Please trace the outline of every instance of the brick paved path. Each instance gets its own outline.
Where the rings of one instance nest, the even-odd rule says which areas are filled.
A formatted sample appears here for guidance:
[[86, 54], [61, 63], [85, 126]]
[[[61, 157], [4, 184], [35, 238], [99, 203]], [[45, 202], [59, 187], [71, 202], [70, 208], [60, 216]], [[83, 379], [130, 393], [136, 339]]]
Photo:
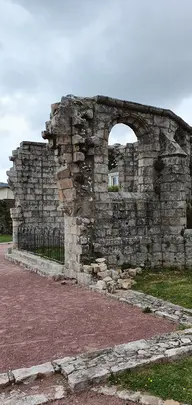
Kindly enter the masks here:
[[94, 293], [85, 288], [72, 285], [61, 285], [61, 283], [52, 281], [30, 272], [26, 271], [4, 259], [4, 253], [7, 245], [0, 245], [0, 372], [5, 371], [9, 368], [16, 368], [34, 365], [67, 355], [71, 355], [98, 348], [102, 348], [143, 338], [147, 338], [160, 333], [172, 331], [175, 327], [172, 323], [162, 319], [154, 317], [150, 314], [143, 314], [141, 310]]

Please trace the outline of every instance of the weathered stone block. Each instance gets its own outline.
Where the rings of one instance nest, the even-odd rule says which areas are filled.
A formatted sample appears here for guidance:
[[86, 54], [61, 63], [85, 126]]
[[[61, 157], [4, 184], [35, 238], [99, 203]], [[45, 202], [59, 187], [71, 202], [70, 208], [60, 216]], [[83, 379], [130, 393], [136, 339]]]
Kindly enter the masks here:
[[129, 268], [128, 273], [131, 277], [135, 277], [137, 274], [137, 270], [135, 269], [130, 269]]
[[98, 288], [100, 290], [105, 290], [106, 288], [106, 284], [104, 280], [98, 280], [96, 284], [96, 288]]
[[75, 152], [73, 156], [73, 161], [76, 162], [80, 162], [85, 160], [85, 155], [81, 152]]
[[101, 279], [106, 279], [104, 278], [110, 277], [111, 279], [111, 271], [109, 270], [104, 270], [106, 271], [101, 271], [97, 273], [97, 277]]
[[97, 264], [98, 262], [99, 264], [107, 262], [106, 261], [106, 259], [104, 258], [98, 258], [95, 260]]
[[74, 145], [78, 144], [85, 143], [85, 139], [81, 136], [77, 134], [78, 135], [74, 135], [72, 138], [72, 142]]
[[4, 388], [10, 384], [9, 377], [7, 373], [3, 373], [1, 374], [0, 375], [0, 388]]
[[132, 280], [130, 279], [118, 279], [118, 284], [119, 288], [125, 289], [126, 290], [131, 288], [133, 284], [132, 285]]
[[59, 188], [66, 190], [64, 189], [69, 189], [73, 187], [73, 184], [72, 179], [68, 178], [64, 178], [66, 179], [61, 179], [59, 182]]
[[23, 368], [15, 370], [12, 371], [16, 383], [20, 383], [26, 381], [32, 381], [36, 379], [45, 376], [43, 377], [47, 377], [51, 375], [55, 372], [53, 367], [51, 363], [46, 363], [28, 368]]
[[98, 263], [91, 263], [92, 268], [94, 273], [98, 273], [100, 271], [100, 267]]

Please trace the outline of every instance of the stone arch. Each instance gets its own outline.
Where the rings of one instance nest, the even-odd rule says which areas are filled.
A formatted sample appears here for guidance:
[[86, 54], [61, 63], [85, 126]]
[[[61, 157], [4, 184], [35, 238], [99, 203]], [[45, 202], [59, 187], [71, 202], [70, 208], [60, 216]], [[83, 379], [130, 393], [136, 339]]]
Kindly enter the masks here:
[[124, 113], [123, 115], [119, 114], [111, 118], [108, 129], [110, 134], [110, 132], [111, 130], [114, 125], [119, 124], [119, 123], [124, 124], [131, 128], [134, 132], [139, 141], [141, 137], [142, 137], [150, 132], [149, 129], [147, 122], [136, 113], [130, 112], [132, 113]]
[[[152, 180], [153, 178], [152, 174], [153, 168], [149, 170], [151, 170], [150, 177], [147, 172], [147, 176], [146, 187], [142, 185], [144, 185], [144, 179], [145, 174], [143, 169], [145, 164], [144, 159], [150, 159], [145, 166], [152, 166], [151, 161], [150, 153], [147, 150], [146, 145], [151, 143], [153, 133], [146, 120], [137, 113], [131, 112], [114, 112], [109, 112], [103, 120], [102, 115], [98, 114], [97, 119], [98, 122], [101, 122], [101, 130], [99, 131], [99, 135], [101, 143], [101, 147], [98, 149], [99, 157], [95, 154], [94, 161], [95, 159], [94, 170], [96, 174], [94, 181], [94, 188], [96, 192], [106, 192], [108, 189], [108, 146], [109, 136], [112, 129], [116, 124], [122, 124], [126, 125], [131, 128], [134, 132], [138, 140], [138, 151], [137, 164], [138, 168], [137, 173], [140, 168], [139, 180], [138, 187], [133, 186], [133, 183], [131, 179], [132, 184], [131, 188], [130, 183], [126, 185], [125, 177], [123, 175], [121, 182], [121, 187], [122, 191], [144, 191], [144, 188], [147, 188], [151, 191], [153, 188]], [[97, 179], [99, 179], [99, 188], [97, 185]], [[101, 176], [98, 174], [101, 173]]]

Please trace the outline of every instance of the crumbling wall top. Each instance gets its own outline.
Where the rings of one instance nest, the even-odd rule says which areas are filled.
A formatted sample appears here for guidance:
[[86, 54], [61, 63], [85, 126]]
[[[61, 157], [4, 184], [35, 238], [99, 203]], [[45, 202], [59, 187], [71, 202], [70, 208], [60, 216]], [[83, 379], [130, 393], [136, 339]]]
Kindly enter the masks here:
[[60, 103], [56, 103], [52, 104], [52, 113], [61, 105], [66, 103], [72, 105], [72, 104], [77, 105], [83, 107], [83, 105], [91, 107], [97, 104], [121, 109], [134, 112], [146, 114], [150, 114], [162, 117], [163, 118], [169, 118], [173, 120], [181, 127], [188, 132], [192, 134], [192, 127], [188, 124], [180, 117], [170, 110], [169, 109], [161, 108], [149, 105], [146, 105], [139, 103], [113, 98], [101, 95], [90, 97], [80, 97], [72, 95], [62, 96]]

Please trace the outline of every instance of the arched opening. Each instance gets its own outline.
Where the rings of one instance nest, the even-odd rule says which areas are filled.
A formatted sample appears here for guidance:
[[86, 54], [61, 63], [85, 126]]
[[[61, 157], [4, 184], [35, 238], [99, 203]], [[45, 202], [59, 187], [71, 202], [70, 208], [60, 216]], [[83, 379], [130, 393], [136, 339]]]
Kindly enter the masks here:
[[134, 131], [127, 125], [125, 124], [120, 123], [113, 126], [110, 132], [108, 141], [109, 145], [112, 145], [117, 143], [122, 145], [126, 145], [128, 143], [133, 143], [137, 142], [137, 138]]
[[137, 191], [136, 183], [137, 171], [138, 155], [137, 142], [137, 138], [134, 131], [127, 125], [119, 123], [113, 126], [110, 132], [108, 140], [108, 191], [119, 191], [119, 190], [132, 192], [133, 191]]

